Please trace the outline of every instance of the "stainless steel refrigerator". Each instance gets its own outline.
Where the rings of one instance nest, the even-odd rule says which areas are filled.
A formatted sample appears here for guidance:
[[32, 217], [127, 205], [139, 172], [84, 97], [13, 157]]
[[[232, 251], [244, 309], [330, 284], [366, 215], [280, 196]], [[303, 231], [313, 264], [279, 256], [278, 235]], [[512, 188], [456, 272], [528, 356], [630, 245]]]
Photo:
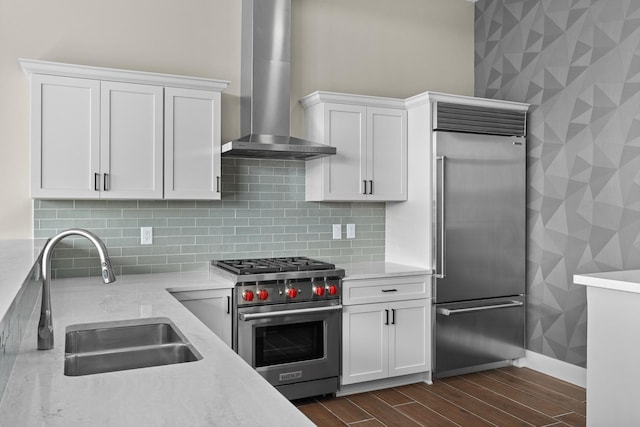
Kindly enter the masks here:
[[435, 306], [435, 376], [442, 377], [499, 365], [524, 356], [525, 340], [525, 323], [526, 201], [525, 197], [526, 113], [442, 103], [435, 103], [433, 136], [435, 165], [434, 171], [434, 261], [436, 273], [434, 302]]

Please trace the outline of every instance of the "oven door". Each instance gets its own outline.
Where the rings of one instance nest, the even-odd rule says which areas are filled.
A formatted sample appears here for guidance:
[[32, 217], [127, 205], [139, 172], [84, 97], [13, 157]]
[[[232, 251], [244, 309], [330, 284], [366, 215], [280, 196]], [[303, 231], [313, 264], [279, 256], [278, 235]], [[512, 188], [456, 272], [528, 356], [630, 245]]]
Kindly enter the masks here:
[[341, 317], [342, 306], [338, 304], [319, 307], [315, 304], [300, 303], [274, 306], [239, 308], [237, 322], [237, 353], [273, 385], [278, 386], [339, 376], [339, 368]]

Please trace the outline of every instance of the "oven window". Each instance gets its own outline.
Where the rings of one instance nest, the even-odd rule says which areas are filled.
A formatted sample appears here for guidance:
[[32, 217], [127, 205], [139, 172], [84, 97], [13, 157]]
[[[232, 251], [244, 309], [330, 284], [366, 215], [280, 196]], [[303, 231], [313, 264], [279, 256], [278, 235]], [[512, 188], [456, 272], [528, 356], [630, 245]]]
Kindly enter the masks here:
[[286, 363], [324, 358], [324, 321], [309, 322], [258, 327], [255, 330], [255, 361], [256, 367], [275, 365]]

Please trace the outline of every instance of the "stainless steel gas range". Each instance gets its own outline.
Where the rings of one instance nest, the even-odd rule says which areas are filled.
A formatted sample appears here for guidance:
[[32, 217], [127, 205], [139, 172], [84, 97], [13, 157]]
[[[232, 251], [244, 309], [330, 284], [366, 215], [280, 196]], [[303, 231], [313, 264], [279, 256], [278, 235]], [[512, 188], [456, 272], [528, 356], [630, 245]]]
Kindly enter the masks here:
[[233, 321], [233, 349], [284, 395], [288, 400], [324, 394], [332, 394], [337, 391], [340, 370], [341, 316], [341, 290], [344, 271], [331, 264], [303, 257], [290, 257], [212, 261], [212, 268], [235, 282], [232, 307]]

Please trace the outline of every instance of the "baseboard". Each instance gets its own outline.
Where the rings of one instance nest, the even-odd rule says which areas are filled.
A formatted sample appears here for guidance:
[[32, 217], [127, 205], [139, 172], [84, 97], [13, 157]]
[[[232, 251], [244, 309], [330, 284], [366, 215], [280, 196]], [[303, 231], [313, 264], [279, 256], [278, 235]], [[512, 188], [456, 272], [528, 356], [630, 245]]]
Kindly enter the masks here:
[[581, 387], [586, 388], [586, 377], [587, 369], [565, 362], [534, 352], [527, 350], [525, 354], [525, 358], [519, 360], [516, 366], [525, 366], [531, 369], [554, 377]]
[[432, 379], [431, 372], [422, 372], [424, 373], [411, 374], [398, 377], [394, 377], [371, 381], [340, 386], [340, 390], [335, 393], [337, 397], [366, 392], [405, 385], [421, 382], [432, 384]]

